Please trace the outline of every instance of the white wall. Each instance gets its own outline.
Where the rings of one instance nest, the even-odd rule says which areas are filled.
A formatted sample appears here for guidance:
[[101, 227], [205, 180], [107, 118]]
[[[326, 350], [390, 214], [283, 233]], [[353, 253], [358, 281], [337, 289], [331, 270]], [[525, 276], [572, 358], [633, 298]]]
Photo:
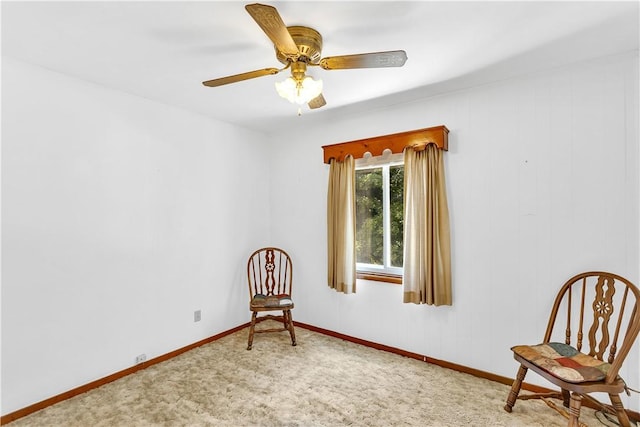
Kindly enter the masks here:
[[[2, 70], [2, 409], [3, 415], [133, 365], [136, 356], [144, 352], [150, 359], [248, 321], [245, 259], [255, 247], [269, 242], [268, 192], [264, 184], [268, 177], [268, 152], [262, 135], [41, 69], [3, 57]], [[193, 311], [202, 309], [202, 321], [194, 324]], [[238, 165], [231, 162], [231, 155], [242, 159]]]
[[[518, 368], [509, 349], [516, 344], [537, 342], [542, 338], [553, 298], [560, 285], [573, 274], [587, 270], [612, 270], [639, 284], [638, 71], [637, 51], [535, 75], [443, 95], [358, 116], [332, 113], [322, 126], [310, 126], [307, 122], [286, 131], [303, 137], [271, 136], [279, 154], [271, 169], [273, 187], [280, 189], [271, 205], [272, 233], [297, 259], [295, 320], [512, 378]], [[401, 286], [359, 281], [356, 295], [342, 295], [326, 287], [326, 197], [328, 166], [322, 163], [322, 145], [445, 124], [450, 129], [446, 168], [452, 231], [453, 283], [453, 307], [434, 307], [403, 304]], [[631, 387], [640, 388], [639, 351], [635, 349], [622, 373]], [[638, 394], [625, 403], [638, 411]], [[526, 381], [550, 385], [531, 374]]]

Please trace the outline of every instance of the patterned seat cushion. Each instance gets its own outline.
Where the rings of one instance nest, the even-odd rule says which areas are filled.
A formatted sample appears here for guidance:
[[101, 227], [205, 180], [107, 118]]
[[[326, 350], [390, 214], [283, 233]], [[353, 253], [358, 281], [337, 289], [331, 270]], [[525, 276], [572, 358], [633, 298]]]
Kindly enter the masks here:
[[523, 345], [512, 347], [512, 351], [527, 360], [551, 374], [567, 382], [578, 383], [592, 381], [599, 381], [604, 379], [610, 367], [610, 364], [580, 352], [574, 348], [564, 343], [545, 343], [532, 346]]
[[252, 299], [250, 305], [251, 308], [264, 308], [285, 309], [293, 305], [293, 302], [290, 296], [286, 294], [275, 295], [271, 295], [267, 296], [262, 294], [256, 294]]

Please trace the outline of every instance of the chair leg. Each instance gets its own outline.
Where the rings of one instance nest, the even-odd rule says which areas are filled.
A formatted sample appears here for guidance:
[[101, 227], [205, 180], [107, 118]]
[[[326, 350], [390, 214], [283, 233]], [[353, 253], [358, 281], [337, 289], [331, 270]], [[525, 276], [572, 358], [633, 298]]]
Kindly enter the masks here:
[[561, 394], [562, 392], [562, 396], [563, 402], [564, 407], [569, 408], [570, 406], [570, 393], [568, 390], [562, 389]]
[[247, 350], [251, 350], [255, 331], [255, 326], [258, 312], [253, 311], [252, 314], [251, 323], [249, 333]]
[[518, 396], [524, 379], [528, 370], [528, 368], [521, 364], [513, 383], [510, 391], [508, 397], [504, 410], [510, 413], [512, 412], [512, 409]]
[[292, 345], [292, 346], [296, 346], [297, 344], [295, 334], [291, 311], [289, 310], [285, 310], [284, 312], [283, 310], [285, 321], [285, 326], [289, 331], [291, 337]]
[[571, 394], [569, 412], [569, 420], [568, 427], [580, 427], [579, 419], [582, 397], [579, 393], [573, 392]]
[[628, 416], [625, 410], [619, 395], [615, 394], [609, 394], [610, 399], [615, 410], [619, 421], [622, 427], [630, 427], [630, 421]]

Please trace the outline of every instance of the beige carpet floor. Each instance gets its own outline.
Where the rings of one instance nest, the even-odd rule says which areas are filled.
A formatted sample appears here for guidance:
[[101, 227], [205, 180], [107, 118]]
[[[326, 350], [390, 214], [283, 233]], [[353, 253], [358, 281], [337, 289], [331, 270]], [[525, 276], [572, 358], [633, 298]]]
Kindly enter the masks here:
[[[243, 330], [126, 377], [10, 423], [10, 427], [39, 426], [349, 426], [566, 426], [568, 421], [541, 401], [518, 401], [511, 415], [502, 409], [510, 387], [390, 353], [369, 348], [297, 327], [298, 346], [292, 347], [285, 333], [256, 335], [253, 350], [246, 351], [247, 329]], [[580, 420], [589, 426], [601, 426], [592, 409], [584, 408]], [[514, 375], [518, 366], [513, 362]]]

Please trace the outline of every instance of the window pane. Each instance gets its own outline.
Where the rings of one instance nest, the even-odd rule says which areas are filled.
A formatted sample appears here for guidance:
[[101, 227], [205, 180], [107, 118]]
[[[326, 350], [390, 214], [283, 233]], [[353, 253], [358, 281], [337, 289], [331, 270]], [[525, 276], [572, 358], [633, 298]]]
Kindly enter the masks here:
[[383, 265], [383, 207], [382, 168], [372, 169], [356, 170], [356, 261], [362, 263]]
[[391, 258], [391, 266], [398, 267], [403, 267], [403, 217], [404, 169], [403, 165], [389, 167], [390, 207], [390, 226]]

